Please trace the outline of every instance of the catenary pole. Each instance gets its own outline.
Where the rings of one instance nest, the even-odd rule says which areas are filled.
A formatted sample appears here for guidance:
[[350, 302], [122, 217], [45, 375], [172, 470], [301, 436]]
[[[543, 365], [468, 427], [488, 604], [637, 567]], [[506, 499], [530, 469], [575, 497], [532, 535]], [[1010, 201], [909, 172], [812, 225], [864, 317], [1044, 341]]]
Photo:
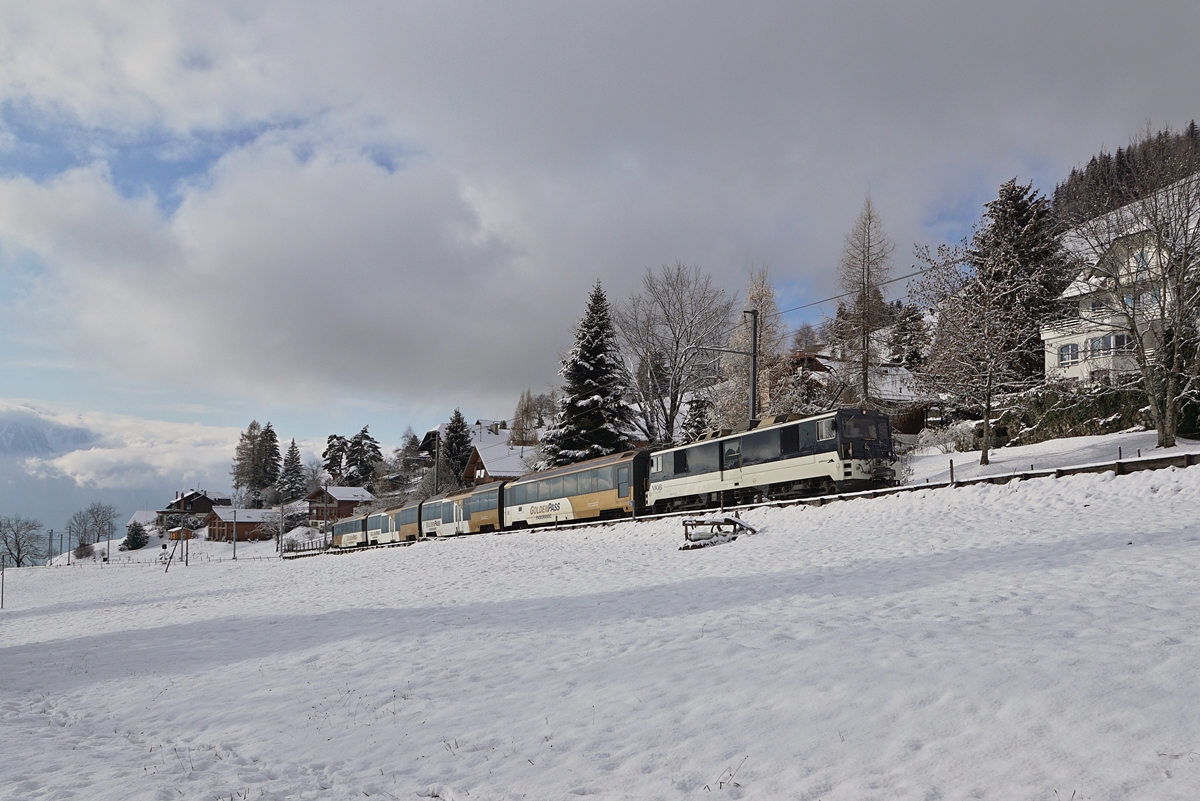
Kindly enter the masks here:
[[233, 510], [233, 534], [232, 532], [233, 540], [233, 560], [236, 560], [237, 527], [237, 523], [236, 506]]

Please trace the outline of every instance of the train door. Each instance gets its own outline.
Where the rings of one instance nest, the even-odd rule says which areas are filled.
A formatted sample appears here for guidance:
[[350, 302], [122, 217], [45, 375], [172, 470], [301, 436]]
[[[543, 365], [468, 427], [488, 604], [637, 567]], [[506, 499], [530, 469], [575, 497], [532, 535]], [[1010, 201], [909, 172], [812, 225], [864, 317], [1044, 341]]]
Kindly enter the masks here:
[[721, 442], [721, 480], [726, 483], [732, 482], [732, 486], [736, 487], [740, 486], [742, 462], [741, 451], [741, 437], [735, 437]]

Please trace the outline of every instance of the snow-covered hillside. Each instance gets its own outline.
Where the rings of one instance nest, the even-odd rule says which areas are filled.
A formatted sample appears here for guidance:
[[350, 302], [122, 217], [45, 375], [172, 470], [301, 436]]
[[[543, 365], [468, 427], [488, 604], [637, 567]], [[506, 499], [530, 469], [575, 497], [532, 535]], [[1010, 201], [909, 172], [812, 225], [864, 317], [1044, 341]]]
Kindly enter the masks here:
[[1195, 799], [1200, 791], [1200, 466], [1115, 477], [1111, 473], [937, 490], [818, 507], [757, 510], [745, 517], [762, 532], [722, 546], [682, 553], [679, 522], [659, 521], [588, 530], [491, 535], [293, 562], [199, 560], [164, 574], [161, 566], [32, 568], [8, 572], [0, 643], [0, 799], [416, 798], [507, 799], [727, 797], [765, 799]]

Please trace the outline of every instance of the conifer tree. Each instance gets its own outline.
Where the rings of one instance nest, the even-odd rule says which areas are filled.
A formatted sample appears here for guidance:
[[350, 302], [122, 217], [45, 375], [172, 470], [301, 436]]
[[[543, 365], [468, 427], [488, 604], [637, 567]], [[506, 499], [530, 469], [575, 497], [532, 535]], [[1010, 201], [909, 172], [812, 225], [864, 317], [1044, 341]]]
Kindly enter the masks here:
[[298, 448], [294, 439], [292, 439], [284, 457], [277, 485], [280, 494], [285, 501], [291, 501], [305, 494], [306, 484], [301, 456]]
[[127, 535], [123, 543], [127, 550], [137, 550], [146, 546], [148, 542], [148, 535], [143, 525], [139, 521], [135, 521], [127, 528]]
[[278, 437], [272, 425], [269, 421], [263, 428], [256, 444], [255, 453], [255, 462], [256, 484], [259, 492], [273, 486], [278, 482], [282, 460], [280, 452]]
[[347, 473], [346, 456], [349, 444], [345, 437], [336, 434], [332, 434], [327, 437], [327, 446], [322, 455], [324, 469], [334, 484], [339, 484]]
[[379, 444], [368, 432], [369, 426], [365, 426], [350, 439], [346, 451], [346, 481], [352, 486], [367, 487], [374, 479], [376, 465], [384, 460]]
[[924, 313], [917, 305], [905, 304], [900, 308], [888, 342], [890, 359], [912, 369], [920, 365], [930, 344], [929, 328], [924, 319]]
[[462, 484], [464, 480], [463, 475], [472, 454], [473, 448], [470, 431], [465, 418], [460, 410], [456, 408], [445, 429], [445, 436], [442, 449], [449, 475], [441, 477], [443, 484], [448, 487]]
[[1059, 297], [1070, 281], [1068, 265], [1052, 216], [1049, 202], [1028, 184], [1022, 186], [1012, 179], [1001, 185], [997, 198], [987, 203], [982, 224], [967, 249], [967, 258], [983, 291], [1005, 296], [1014, 306], [1011, 317], [1012, 331], [1005, 345], [1017, 356], [1019, 376], [1032, 383], [1044, 378], [1045, 359], [1040, 327], [1060, 317]]
[[623, 400], [623, 370], [609, 303], [598, 280], [590, 293], [586, 313], [576, 328], [574, 345], [563, 361], [560, 373], [564, 379], [562, 407], [560, 415], [543, 440], [542, 451], [547, 466], [565, 465], [625, 450], [630, 446], [627, 433], [632, 427], [631, 413]]
[[262, 428], [256, 420], [252, 420], [245, 431], [240, 435], [238, 444], [235, 449], [235, 455], [231, 471], [232, 483], [235, 491], [242, 491], [252, 495], [259, 487], [258, 459], [260, 452], [259, 440], [261, 436]]

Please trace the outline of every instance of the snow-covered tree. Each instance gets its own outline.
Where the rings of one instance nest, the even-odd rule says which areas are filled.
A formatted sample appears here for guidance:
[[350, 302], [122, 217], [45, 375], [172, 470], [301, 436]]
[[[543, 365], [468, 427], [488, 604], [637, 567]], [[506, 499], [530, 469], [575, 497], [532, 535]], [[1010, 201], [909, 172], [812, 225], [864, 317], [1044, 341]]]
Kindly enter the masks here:
[[1061, 241], [1057, 233], [1049, 202], [1032, 188], [1032, 184], [1018, 185], [1014, 178], [1001, 185], [996, 199], [987, 203], [981, 225], [972, 238], [966, 254], [977, 278], [993, 292], [1002, 294], [1013, 301], [1011, 341], [1007, 344], [1018, 354], [1020, 374], [1032, 384], [1043, 380], [1045, 360], [1041, 331], [1043, 325], [1061, 318], [1062, 308], [1059, 298], [1071, 277]]
[[327, 437], [327, 445], [322, 454], [323, 461], [322, 466], [332, 482], [336, 485], [342, 481], [348, 471], [346, 460], [349, 443], [345, 437], [336, 434], [332, 434]]
[[306, 494], [306, 484], [301, 456], [296, 441], [292, 439], [284, 457], [277, 485], [281, 497], [286, 501], [291, 501]]
[[368, 487], [375, 478], [376, 467], [383, 459], [379, 443], [368, 433], [369, 426], [365, 426], [349, 440], [345, 454], [346, 471], [345, 478], [346, 483], [351, 486]]
[[696, 396], [689, 401], [687, 414], [684, 419], [681, 429], [681, 443], [687, 443], [693, 442], [711, 428], [710, 421], [713, 403], [705, 397]]
[[924, 318], [924, 312], [918, 306], [911, 304], [902, 304], [894, 322], [888, 341], [889, 359], [911, 369], [920, 365], [930, 344], [929, 327]]
[[126, 550], [137, 550], [147, 545], [148, 541], [148, 535], [144, 526], [139, 521], [135, 521], [127, 528], [127, 535], [123, 543]]
[[1090, 277], [1110, 289], [1110, 300], [1099, 322], [1127, 334], [1158, 435], [1158, 447], [1173, 447], [1185, 406], [1200, 403], [1200, 136], [1194, 123], [1180, 136], [1167, 129], [1156, 133], [1147, 128], [1128, 149], [1123, 174], [1103, 171], [1076, 192], [1065, 214], [1072, 249], [1087, 263]]
[[678, 425], [688, 398], [711, 387], [716, 381], [713, 354], [703, 348], [723, 345], [734, 300], [713, 283], [712, 277], [698, 268], [678, 262], [646, 273], [642, 280], [644, 290], [619, 306], [614, 316], [623, 346], [629, 385], [636, 407], [634, 423], [645, 439], [653, 443], [671, 444], [676, 440]]
[[630, 409], [623, 399], [624, 371], [609, 304], [598, 280], [590, 293], [586, 313], [576, 328], [574, 345], [562, 362], [561, 374], [564, 379], [562, 408], [557, 420], [547, 433], [542, 444], [543, 459], [548, 466], [565, 465], [625, 450], [629, 447], [628, 431], [632, 428]]

